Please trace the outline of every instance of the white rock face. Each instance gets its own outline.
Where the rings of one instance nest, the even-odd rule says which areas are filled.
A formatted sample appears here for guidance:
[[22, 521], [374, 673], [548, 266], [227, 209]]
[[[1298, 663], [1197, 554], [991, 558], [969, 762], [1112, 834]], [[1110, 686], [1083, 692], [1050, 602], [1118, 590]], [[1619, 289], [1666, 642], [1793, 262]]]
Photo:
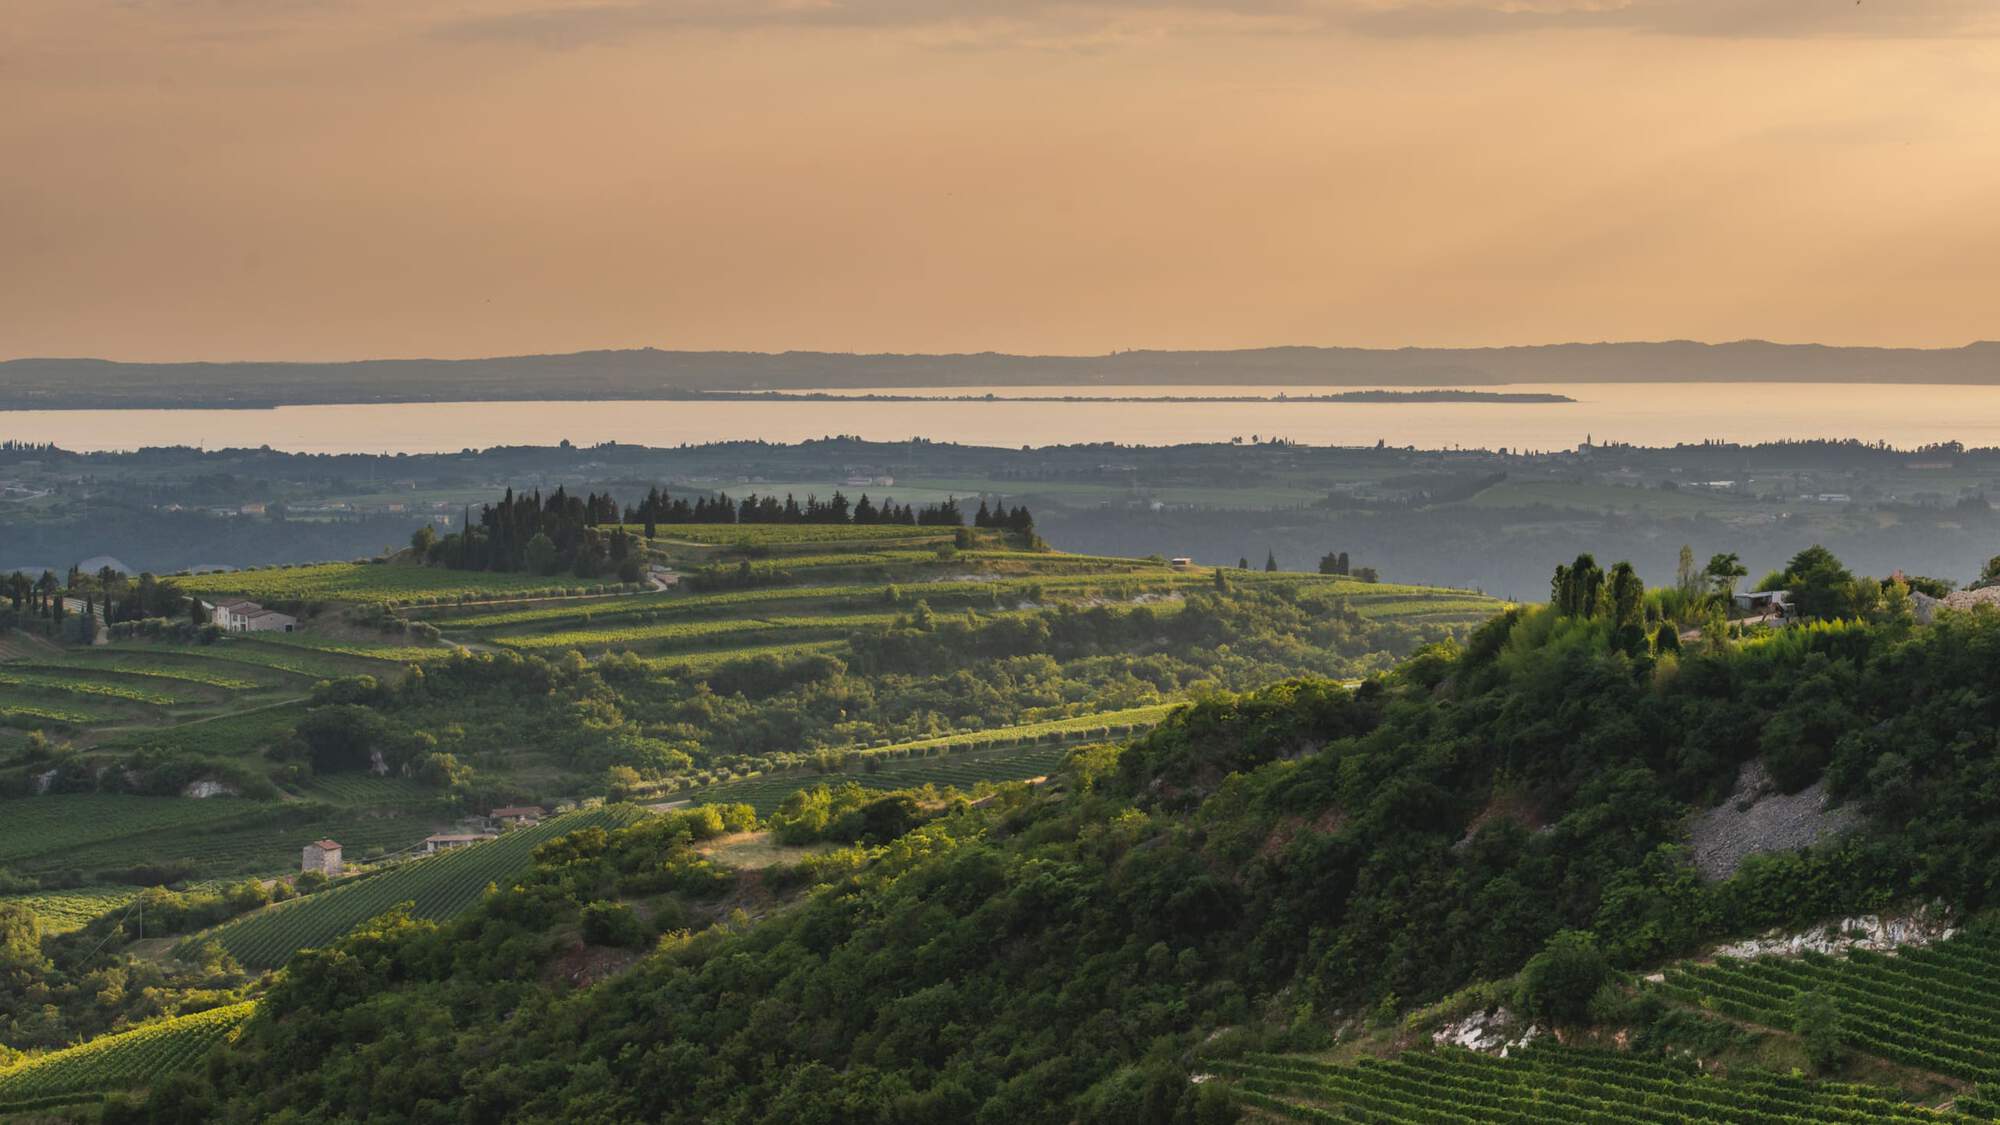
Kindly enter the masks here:
[[1808, 951], [1834, 955], [1857, 949], [1882, 953], [1906, 947], [1921, 947], [1946, 940], [1957, 932], [1945, 910], [1934, 904], [1903, 915], [1889, 916], [1870, 914], [1845, 918], [1790, 935], [1776, 929], [1764, 935], [1722, 946], [1710, 953], [1713, 958], [1747, 959], [1769, 955], [1795, 956]]
[[36, 795], [45, 795], [58, 774], [57, 770], [51, 769], [35, 777], [34, 781]]
[[189, 783], [184, 789], [182, 795], [191, 798], [208, 798], [220, 796], [237, 796], [239, 791], [224, 783], [211, 780], [200, 780]]
[[1511, 1011], [1503, 1007], [1487, 1013], [1476, 1013], [1445, 1025], [1433, 1033], [1434, 1046], [1451, 1045], [1485, 1053], [1494, 1053], [1504, 1058], [1513, 1050], [1527, 1045], [1545, 1033], [1538, 1026], [1530, 1025], [1517, 1036], [1515, 1018]]

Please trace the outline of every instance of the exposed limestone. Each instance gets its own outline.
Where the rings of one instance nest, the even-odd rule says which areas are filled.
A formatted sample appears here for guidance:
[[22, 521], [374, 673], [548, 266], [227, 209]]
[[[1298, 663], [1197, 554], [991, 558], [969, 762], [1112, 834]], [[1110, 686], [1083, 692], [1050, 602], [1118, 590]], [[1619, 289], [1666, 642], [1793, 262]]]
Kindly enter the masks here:
[[1444, 1025], [1433, 1033], [1433, 1043], [1439, 1046], [1452, 1045], [1484, 1053], [1492, 1053], [1504, 1058], [1513, 1050], [1524, 1047], [1545, 1034], [1542, 1028], [1532, 1024], [1521, 1030], [1509, 1008], [1501, 1007], [1489, 1012], [1475, 1013]]
[[1732, 876], [1745, 858], [1759, 854], [1796, 850], [1859, 827], [1863, 815], [1852, 805], [1829, 809], [1823, 780], [1791, 796], [1776, 792], [1761, 762], [1751, 761], [1740, 769], [1733, 794], [1723, 804], [1697, 815], [1690, 828], [1690, 840], [1696, 868], [1705, 879], [1720, 880]]
[[1712, 951], [1710, 956], [1719, 959], [1747, 959], [1769, 955], [1796, 956], [1807, 951], [1825, 954], [1842, 954], [1855, 949], [1876, 952], [1887, 952], [1902, 948], [1921, 947], [1946, 940], [1958, 932], [1946, 910], [1936, 903], [1902, 915], [1861, 915], [1840, 919], [1794, 934], [1775, 929], [1764, 935], [1724, 945]]

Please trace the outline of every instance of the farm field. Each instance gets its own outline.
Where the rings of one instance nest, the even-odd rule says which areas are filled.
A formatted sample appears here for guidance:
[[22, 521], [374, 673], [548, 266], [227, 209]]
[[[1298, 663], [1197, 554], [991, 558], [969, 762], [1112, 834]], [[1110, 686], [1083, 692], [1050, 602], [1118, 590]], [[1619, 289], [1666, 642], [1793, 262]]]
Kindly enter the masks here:
[[263, 602], [326, 601], [384, 604], [414, 598], [448, 597], [477, 599], [565, 588], [571, 584], [560, 579], [528, 574], [457, 570], [409, 565], [339, 562], [175, 577], [180, 588], [208, 599], [218, 595], [233, 595]]
[[75, 931], [105, 912], [117, 909], [138, 896], [142, 888], [126, 885], [90, 885], [73, 888], [0, 895], [0, 903], [16, 903], [32, 909], [41, 920], [44, 933], [57, 934]]
[[196, 1066], [211, 1048], [233, 1032], [250, 1014], [255, 1004], [247, 1002], [155, 1022], [25, 1061], [10, 1068], [0, 1068], [0, 1115], [84, 1100], [107, 1093], [144, 1087], [156, 1079]]
[[1266, 1120], [1301, 1122], [1464, 1123], [1562, 1121], [1671, 1125], [1691, 1121], [1727, 1121], [1757, 1125], [1802, 1122], [1964, 1122], [1982, 1119], [1936, 1111], [1910, 1101], [1898, 1090], [1813, 1082], [1797, 1077], [1753, 1073], [1722, 1078], [1703, 1073], [1696, 1065], [1644, 1059], [1619, 1052], [1537, 1045], [1501, 1058], [1458, 1048], [1406, 1051], [1390, 1061], [1367, 1059], [1351, 1065], [1331, 1064], [1301, 1057], [1253, 1054], [1240, 1059], [1205, 1061], [1201, 1067], [1223, 1080]]
[[697, 804], [750, 804], [760, 816], [769, 816], [791, 793], [820, 786], [852, 782], [865, 788], [884, 791], [928, 786], [969, 790], [981, 782], [995, 783], [1024, 780], [1048, 775], [1062, 762], [1068, 747], [1060, 745], [1040, 745], [1011, 752], [996, 752], [924, 759], [887, 765], [877, 770], [848, 773], [801, 773], [763, 776], [702, 787], [670, 795], [677, 800], [691, 800]]
[[584, 629], [545, 633], [498, 636], [491, 639], [496, 644], [524, 650], [565, 650], [596, 651], [618, 646], [665, 647], [696, 644], [722, 637], [755, 637], [774, 633], [804, 636], [891, 625], [899, 615], [892, 613], [862, 613], [677, 622], [601, 629]]
[[200, 878], [295, 870], [300, 847], [319, 836], [333, 835], [349, 846], [356, 861], [371, 847], [393, 850], [413, 844], [451, 818], [442, 812], [414, 805], [398, 809], [296, 803], [287, 805], [229, 797], [202, 799], [96, 794], [68, 794], [0, 800], [0, 865], [29, 875], [76, 871], [86, 876], [143, 865], [186, 862]]
[[234, 920], [200, 936], [216, 938], [242, 965], [255, 969], [278, 968], [298, 950], [322, 945], [403, 902], [413, 903], [413, 917], [440, 920], [452, 916], [478, 900], [490, 883], [502, 882], [528, 867], [535, 847], [566, 832], [592, 826], [612, 828], [636, 822], [647, 814], [631, 806], [609, 806], [561, 815], [536, 826], [511, 831], [494, 840], [406, 862], [384, 872], [338, 884], [320, 893], [266, 908]]
[[1766, 1027], [1789, 1027], [1796, 1000], [1809, 991], [1830, 996], [1842, 1012], [1845, 1037], [1853, 1048], [1904, 1065], [1981, 1084], [2000, 1084], [2000, 1012], [1992, 1001], [2000, 985], [2000, 939], [1967, 935], [1930, 947], [1887, 954], [1856, 950], [1840, 957], [1808, 952], [1798, 957], [1767, 957], [1754, 960], [1719, 959], [1712, 964], [1690, 963], [1668, 969], [1663, 982], [1649, 986], [1670, 999]]
[[[949, 528], [895, 525], [812, 524], [659, 524], [657, 528], [657, 539], [709, 545], [767, 545], [853, 543], [878, 543], [886, 541], [948, 541], [954, 532]], [[643, 525], [625, 525], [628, 531], [643, 533]]]

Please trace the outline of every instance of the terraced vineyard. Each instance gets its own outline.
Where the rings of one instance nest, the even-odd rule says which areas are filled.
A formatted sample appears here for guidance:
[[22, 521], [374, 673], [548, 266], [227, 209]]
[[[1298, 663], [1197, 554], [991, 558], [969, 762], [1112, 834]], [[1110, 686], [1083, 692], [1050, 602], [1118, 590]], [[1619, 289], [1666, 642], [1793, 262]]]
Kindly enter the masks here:
[[206, 597], [233, 595], [264, 602], [310, 600], [383, 604], [414, 598], [450, 597], [477, 600], [567, 588], [561, 583], [539, 575], [477, 571], [460, 571], [434, 567], [340, 562], [177, 577], [175, 581], [183, 590]]
[[202, 936], [215, 938], [244, 966], [255, 969], [278, 968], [300, 949], [322, 946], [403, 902], [413, 903], [413, 917], [442, 920], [471, 906], [491, 883], [504, 883], [529, 865], [535, 847], [566, 832], [593, 826], [615, 828], [641, 820], [646, 813], [630, 806], [608, 806], [559, 816], [534, 827], [512, 831], [491, 842], [471, 845], [430, 857], [408, 861], [381, 874], [345, 882], [320, 893], [269, 907], [230, 922]]
[[245, 1003], [163, 1020], [35, 1058], [0, 1071], [0, 1114], [36, 1109], [90, 1099], [111, 1092], [143, 1087], [161, 1077], [197, 1066], [210, 1049], [227, 1037], [251, 1014], [255, 1004]]
[[1915, 1104], [1894, 1090], [1753, 1073], [1721, 1078], [1700, 1072], [1693, 1064], [1640, 1058], [1624, 1053], [1537, 1044], [1501, 1058], [1457, 1048], [1407, 1051], [1388, 1061], [1368, 1059], [1351, 1065], [1336, 1065], [1299, 1057], [1259, 1054], [1201, 1064], [1268, 1120], [1305, 1122], [1375, 1122], [1408, 1125], [1569, 1122], [1674, 1124], [1693, 1121], [1723, 1121], [1753, 1125], [1807, 1122], [1924, 1123], [1977, 1120]]
[[79, 929], [98, 916], [122, 906], [137, 897], [142, 888], [122, 885], [82, 886], [63, 890], [40, 891], [0, 896], [0, 902], [24, 905], [35, 912], [40, 919], [45, 933], [61, 934]]
[[94, 794], [20, 798], [0, 801], [0, 864], [24, 873], [46, 875], [73, 870], [87, 877], [144, 864], [189, 863], [200, 877], [220, 877], [294, 869], [304, 843], [329, 834], [340, 840], [357, 860], [375, 846], [391, 852], [414, 844], [450, 818], [441, 811], [418, 805], [395, 809], [275, 803], [224, 797], [204, 799]]
[[793, 635], [818, 634], [891, 625], [898, 615], [893, 613], [855, 614], [685, 621], [604, 629], [584, 629], [493, 638], [495, 643], [528, 651], [577, 649], [583, 651], [597, 651], [615, 647], [693, 645], [720, 637], [755, 636], [777, 633]]
[[865, 772], [833, 774], [802, 773], [765, 776], [703, 787], [673, 796], [700, 804], [746, 803], [754, 807], [759, 816], [767, 816], [794, 792], [823, 785], [837, 785], [851, 782], [868, 789], [887, 791], [932, 785], [967, 790], [982, 782], [1018, 781], [1048, 775], [1059, 766], [1068, 750], [1065, 746], [1050, 745], [1008, 753], [995, 753], [923, 760]]
[[1663, 982], [1652, 986], [1666, 997], [1764, 1026], [1789, 1027], [1796, 1000], [1814, 990], [1829, 996], [1842, 1014], [1844, 1035], [1854, 1049], [1915, 1068], [1983, 1084], [2000, 1084], [2000, 961], [2000, 940], [1987, 936], [1962, 936], [1933, 947], [1882, 954], [1859, 950], [1837, 957], [1809, 952], [1798, 957], [1771, 957], [1678, 966], [1667, 971]]
[[[746, 542], [762, 545], [847, 543], [879, 543], [883, 541], [914, 540], [947, 541], [953, 534], [951, 528], [923, 527], [907, 525], [839, 524], [661, 524], [656, 529], [659, 540], [714, 545], [727, 545]], [[628, 531], [643, 533], [643, 526], [626, 525]]]

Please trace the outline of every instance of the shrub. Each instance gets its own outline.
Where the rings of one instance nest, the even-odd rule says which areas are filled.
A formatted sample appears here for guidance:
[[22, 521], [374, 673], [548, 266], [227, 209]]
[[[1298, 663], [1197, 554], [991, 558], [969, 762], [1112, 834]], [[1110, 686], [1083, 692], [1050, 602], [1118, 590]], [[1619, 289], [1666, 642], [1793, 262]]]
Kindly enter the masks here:
[[592, 945], [633, 948], [643, 945], [648, 938], [647, 927], [629, 907], [621, 903], [609, 902], [594, 902], [584, 907], [581, 916], [582, 935], [585, 942]]
[[1589, 1018], [1593, 998], [1610, 977], [1610, 963], [1598, 947], [1595, 936], [1587, 931], [1563, 931], [1552, 937], [1542, 950], [1529, 960], [1521, 972], [1518, 1004], [1529, 1015], [1559, 1023], [1577, 1023]]

